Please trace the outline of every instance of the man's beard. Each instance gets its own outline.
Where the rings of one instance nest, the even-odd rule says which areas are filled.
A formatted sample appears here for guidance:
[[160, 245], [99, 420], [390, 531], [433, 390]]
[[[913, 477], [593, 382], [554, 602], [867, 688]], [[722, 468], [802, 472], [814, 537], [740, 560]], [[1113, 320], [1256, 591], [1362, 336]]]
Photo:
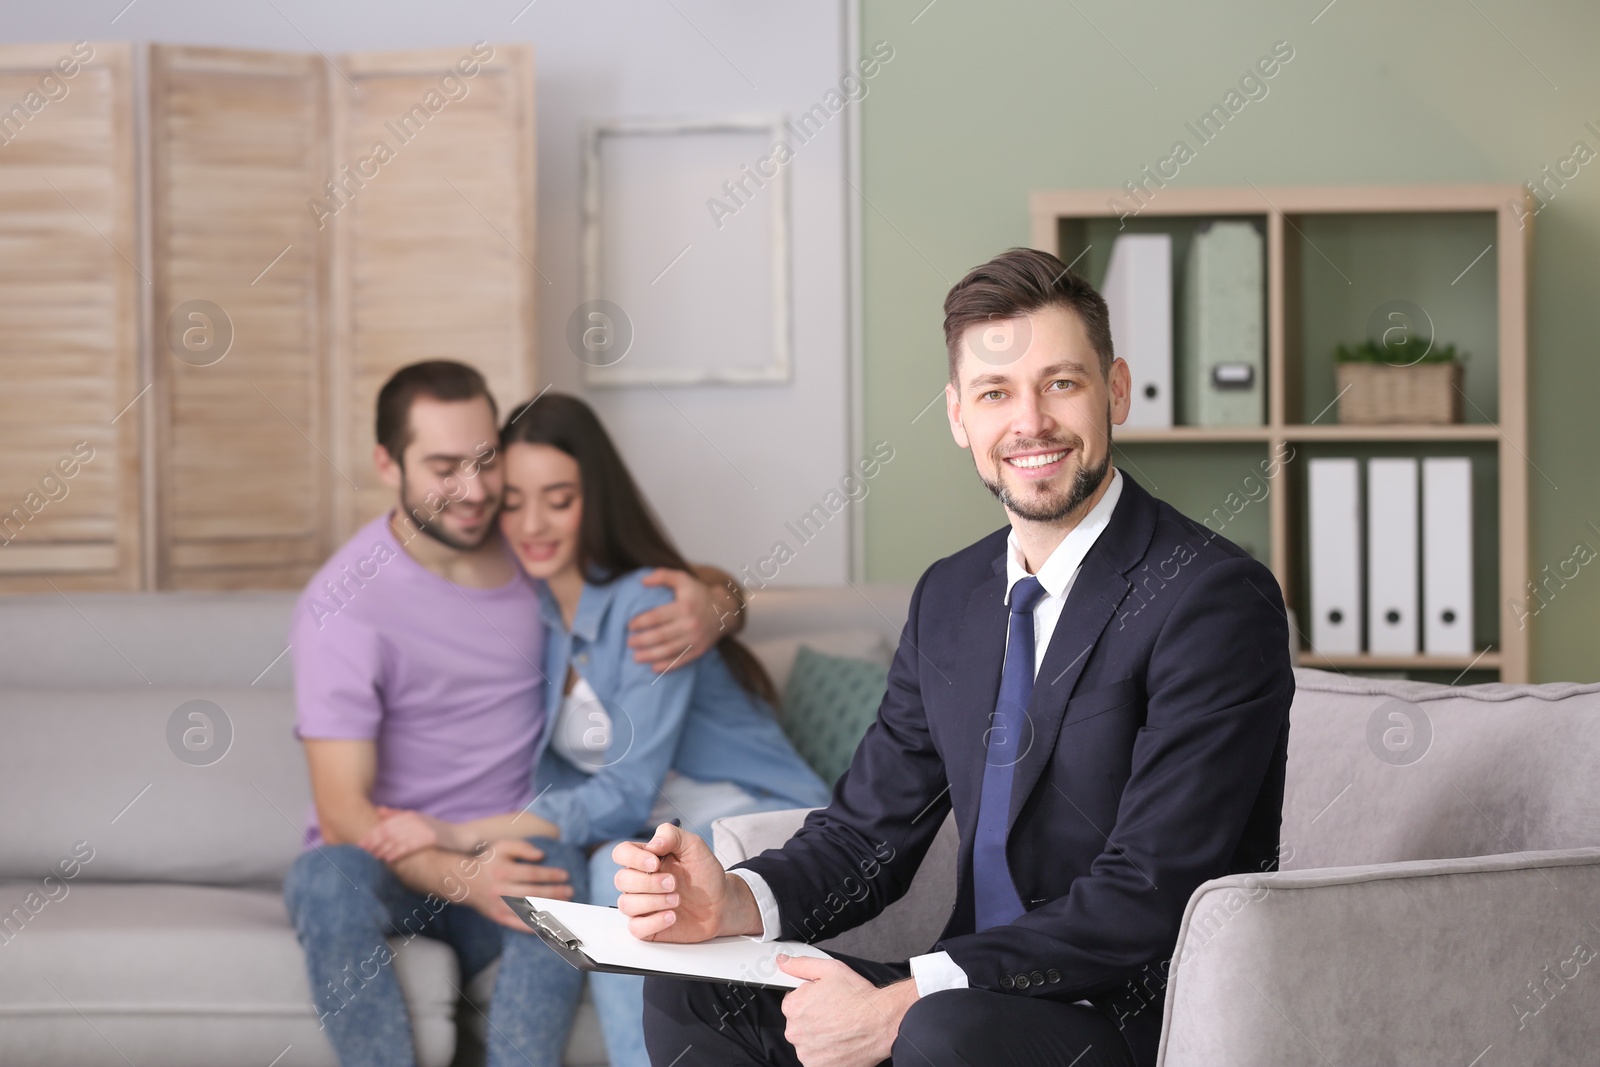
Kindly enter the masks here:
[[[1079, 467], [1070, 486], [1064, 492], [1057, 492], [1037, 502], [1022, 501], [1003, 480], [1004, 460], [997, 447], [991, 454], [997, 472], [996, 481], [992, 482], [979, 471], [980, 480], [1010, 513], [1030, 522], [1049, 523], [1057, 522], [1074, 513], [1089, 499], [1105, 480], [1110, 466], [1111, 458], [1109, 447], [1105, 458], [1097, 468]], [[1056, 441], [1044, 441], [1028, 445], [1025, 451], [1044, 449], [1050, 450], [1071, 448], [1082, 456], [1081, 440], [1075, 446]], [[1106, 426], [1110, 426], [1110, 410], [1108, 405]]]
[[[446, 497], [444, 507], [436, 510], [426, 501], [413, 501], [403, 467], [401, 473], [401, 505], [404, 512], [422, 533], [439, 543], [456, 551], [467, 552], [479, 548], [494, 532], [496, 524], [492, 521], [485, 523], [483, 533], [476, 540], [468, 541], [453, 535], [435, 521], [447, 511], [451, 503]], [[489, 499], [485, 501], [486, 510], [492, 515], [497, 511], [499, 500]]]

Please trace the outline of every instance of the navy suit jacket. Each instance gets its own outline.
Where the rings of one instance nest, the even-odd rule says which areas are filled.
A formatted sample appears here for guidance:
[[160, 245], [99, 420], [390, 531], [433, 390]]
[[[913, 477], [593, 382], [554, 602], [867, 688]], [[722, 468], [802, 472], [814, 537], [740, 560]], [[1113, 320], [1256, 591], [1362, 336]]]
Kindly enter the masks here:
[[918, 582], [879, 712], [824, 808], [814, 810], [787, 844], [737, 864], [760, 873], [777, 898], [783, 938], [816, 941], [860, 925], [904, 894], [948, 812], [954, 810], [960, 841], [956, 903], [934, 951], [947, 951], [973, 987], [1066, 1002], [1087, 999], [1120, 1026], [1140, 1066], [1154, 1063], [1161, 1029], [1163, 992], [1185, 904], [1200, 882], [1228, 874], [1276, 869], [1293, 677], [1283, 599], [1273, 574], [1241, 549], [1152, 496], [1123, 470], [1124, 485], [1108, 524], [1084, 558], [1035, 680], [1008, 815], [1007, 861], [1026, 913], [1010, 924], [975, 932], [970, 863], [990, 720], [996, 703], [1007, 631], [1005, 528], [930, 567]]

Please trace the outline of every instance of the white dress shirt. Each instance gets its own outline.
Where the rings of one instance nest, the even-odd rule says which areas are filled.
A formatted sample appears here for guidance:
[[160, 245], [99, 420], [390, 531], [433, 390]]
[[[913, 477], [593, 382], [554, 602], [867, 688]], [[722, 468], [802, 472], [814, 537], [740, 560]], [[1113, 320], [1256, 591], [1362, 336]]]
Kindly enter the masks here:
[[[1033, 573], [1045, 591], [1033, 610], [1035, 646], [1034, 675], [1041, 666], [1063, 608], [1085, 556], [1106, 527], [1122, 490], [1121, 473], [1113, 466], [1109, 486], [1099, 502], [1090, 511], [1057, 546], [1036, 573], [1028, 571], [1014, 527], [1008, 535], [1006, 560], [1007, 580], [1006, 604], [1016, 583]], [[944, 951], [914, 956], [909, 961], [919, 997], [941, 989], [968, 987], [967, 973]], [[761, 940], [776, 939], [780, 923], [776, 899], [766, 881], [753, 870], [740, 868], [730, 872], [747, 882], [757, 903], [762, 922]]]

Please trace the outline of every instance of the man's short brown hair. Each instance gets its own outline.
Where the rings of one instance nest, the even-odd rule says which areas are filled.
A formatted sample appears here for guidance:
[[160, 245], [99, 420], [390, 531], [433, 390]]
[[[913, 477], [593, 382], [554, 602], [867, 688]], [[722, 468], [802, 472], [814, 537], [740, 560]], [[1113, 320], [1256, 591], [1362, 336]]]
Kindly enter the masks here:
[[1084, 279], [1073, 272], [1051, 253], [1016, 246], [971, 271], [949, 291], [944, 303], [944, 326], [951, 382], [956, 383], [965, 330], [978, 323], [1015, 318], [1054, 305], [1068, 308], [1077, 314], [1098, 357], [1103, 378], [1109, 379], [1114, 353], [1107, 307], [1102, 296]]
[[481, 397], [488, 401], [493, 422], [498, 422], [497, 407], [482, 374], [470, 365], [450, 360], [432, 360], [412, 364], [400, 369], [382, 387], [377, 398], [375, 435], [377, 441], [396, 463], [401, 463], [404, 451], [413, 438], [409, 417], [415, 399], [425, 396], [440, 401], [466, 401]]

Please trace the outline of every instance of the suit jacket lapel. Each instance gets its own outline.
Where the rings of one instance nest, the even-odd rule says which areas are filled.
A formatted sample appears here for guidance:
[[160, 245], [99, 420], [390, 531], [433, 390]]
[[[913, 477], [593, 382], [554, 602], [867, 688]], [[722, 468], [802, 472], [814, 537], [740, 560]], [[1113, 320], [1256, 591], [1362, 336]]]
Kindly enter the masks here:
[[1033, 733], [1016, 767], [1007, 826], [1010, 831], [1023, 805], [1052, 759], [1064, 718], [1067, 703], [1098, 640], [1132, 585], [1125, 575], [1142, 560], [1154, 533], [1160, 505], [1124, 470], [1118, 469], [1124, 481], [1119, 499], [1106, 527], [1087, 553], [1065, 603], [1036, 679], [1027, 714]]
[[1006, 643], [1008, 612], [1005, 602], [1006, 587], [1003, 548], [993, 575], [979, 583], [970, 594], [957, 646], [958, 668], [953, 679], [959, 717], [948, 750], [949, 778], [960, 825], [969, 829], [964, 838], [971, 836], [985, 765], [987, 733], [996, 704]]
[[[1156, 526], [1158, 503], [1125, 471], [1119, 471], [1124, 480], [1122, 494], [1105, 529], [1085, 557], [1063, 609], [1035, 682], [1026, 720], [1034, 728], [1015, 770], [1007, 832], [1052, 758], [1070, 696], [1097, 641], [1132, 586], [1124, 574], [1143, 558]], [[986, 760], [986, 734], [997, 700], [1007, 635], [1005, 546], [1003, 542], [988, 575], [970, 593], [957, 647], [957, 667], [951, 680], [957, 700], [957, 731], [945, 746], [947, 771], [961, 834], [961, 875], [970, 870], [971, 838]]]
[[1036, 677], [1027, 711], [1029, 734], [1016, 768], [1007, 825], [1009, 832], [1023, 804], [1048, 765], [1055, 750], [1067, 702], [1096, 643], [1131, 585], [1106, 559], [1104, 554], [1091, 549], [1074, 581]]

